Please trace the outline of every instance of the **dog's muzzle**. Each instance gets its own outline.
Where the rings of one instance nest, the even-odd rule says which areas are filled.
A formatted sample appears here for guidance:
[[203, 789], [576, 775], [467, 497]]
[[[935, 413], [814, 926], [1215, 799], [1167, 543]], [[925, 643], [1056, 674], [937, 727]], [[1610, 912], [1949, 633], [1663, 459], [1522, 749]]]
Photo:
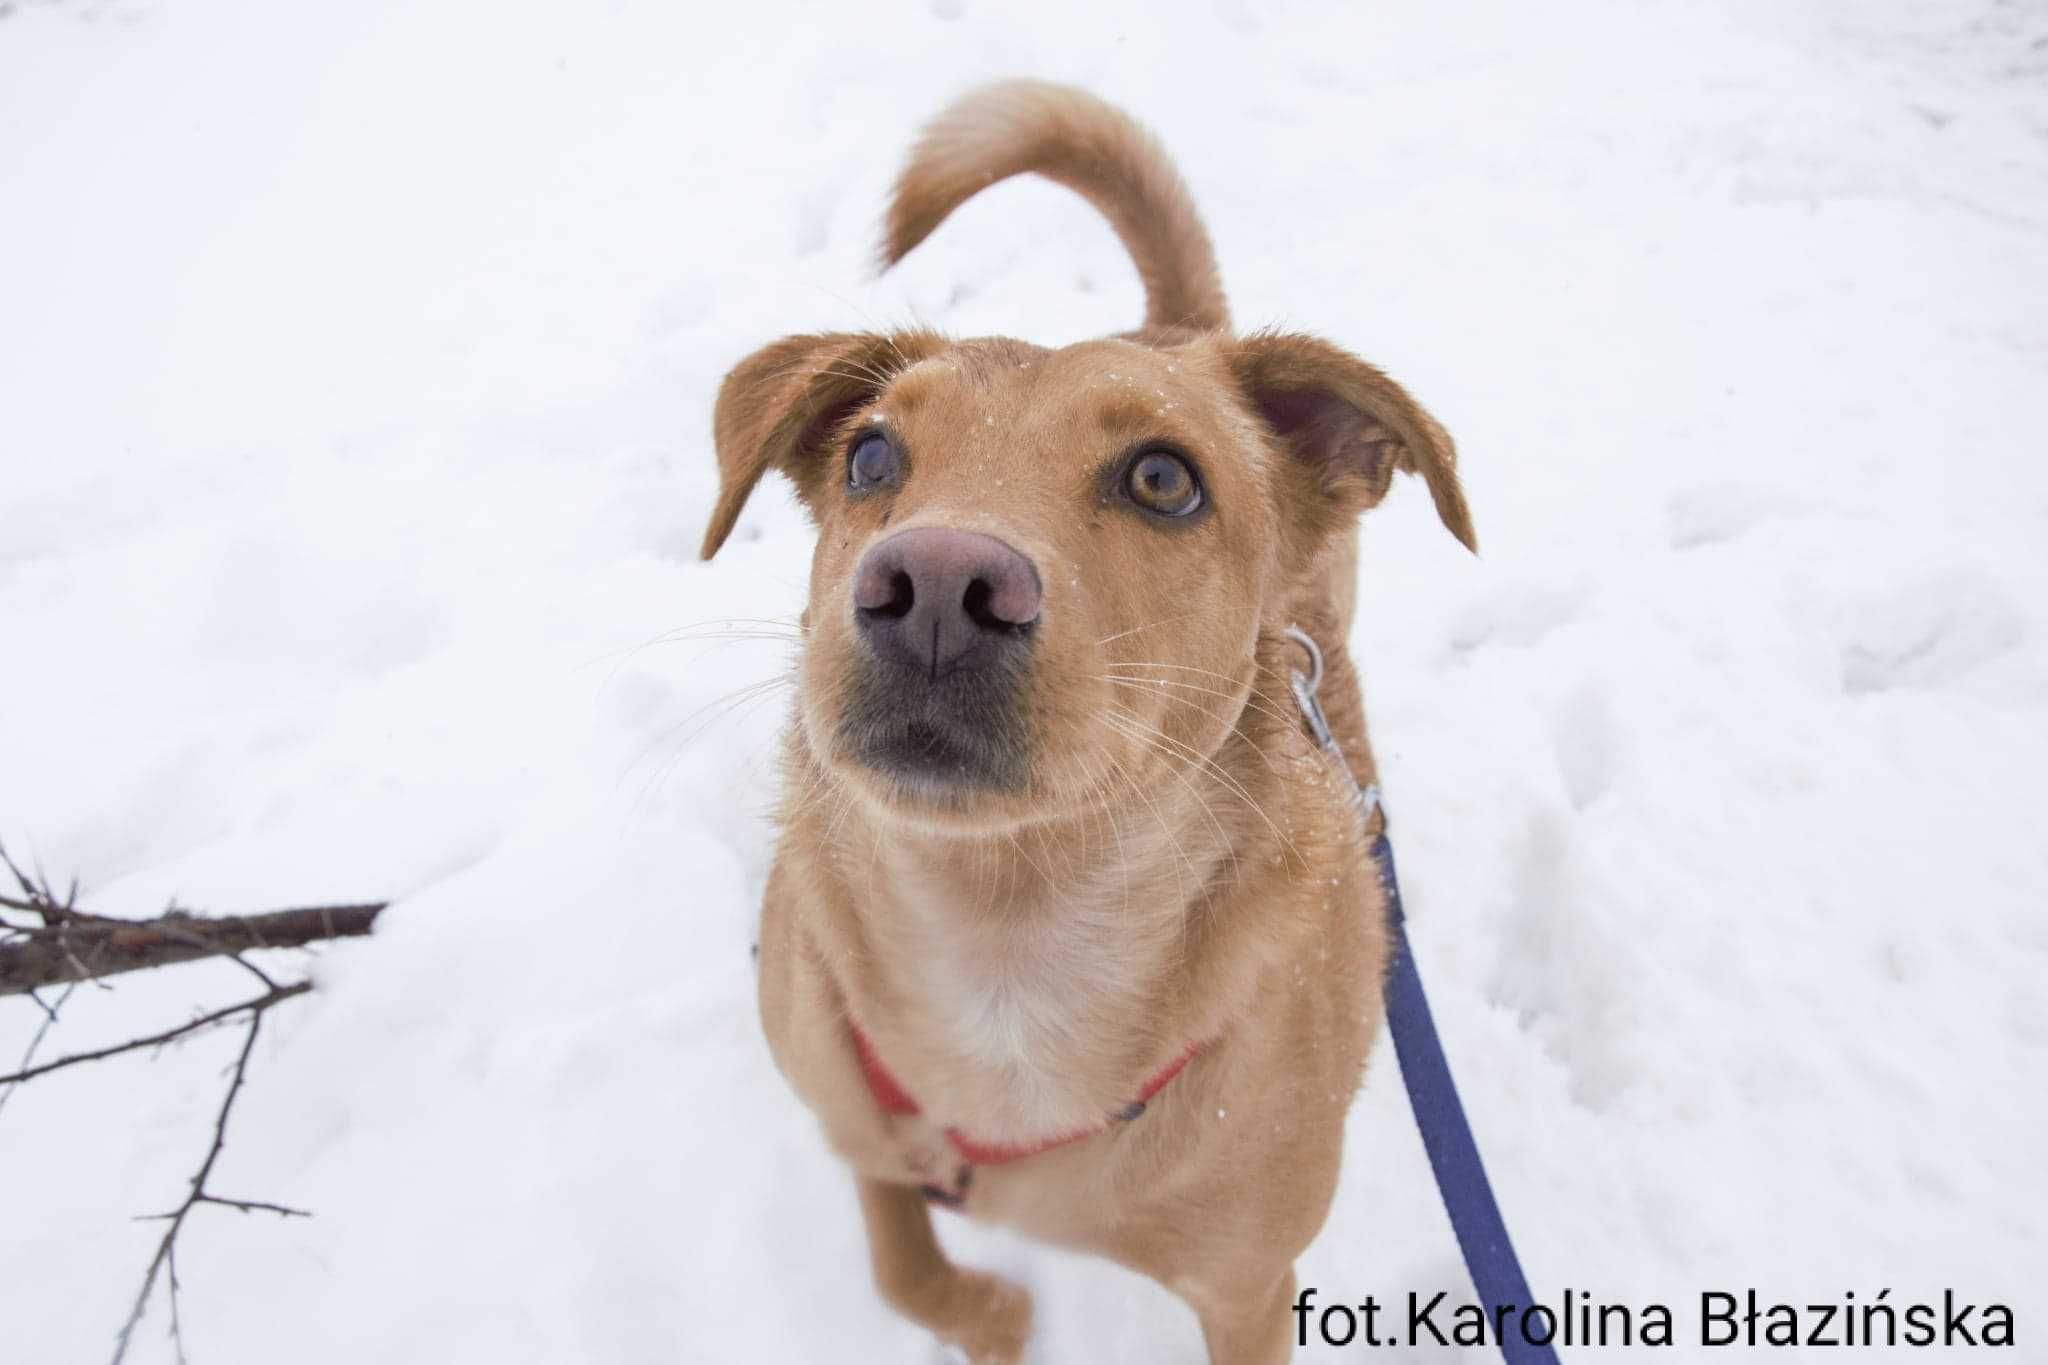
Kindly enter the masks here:
[[1043, 601], [1041, 579], [1030, 559], [1000, 539], [976, 532], [933, 527], [903, 531], [870, 548], [855, 570], [851, 602], [865, 656], [851, 688], [844, 726], [855, 756], [868, 766], [900, 776], [982, 788], [1016, 787], [1024, 775], [1025, 756], [1019, 708]]

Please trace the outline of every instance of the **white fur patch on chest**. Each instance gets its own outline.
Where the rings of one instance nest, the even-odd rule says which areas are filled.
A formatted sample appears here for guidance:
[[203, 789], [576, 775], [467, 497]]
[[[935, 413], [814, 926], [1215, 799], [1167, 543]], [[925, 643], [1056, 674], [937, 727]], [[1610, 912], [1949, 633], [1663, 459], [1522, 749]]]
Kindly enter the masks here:
[[976, 1109], [1002, 1111], [962, 1116], [1002, 1126], [994, 1136], [1051, 1131], [1094, 1115], [1098, 1106], [1069, 1082], [1078, 1062], [1093, 1050], [1103, 1008], [1131, 990], [1137, 965], [1120, 905], [1084, 901], [988, 909], [951, 903], [928, 888], [907, 888], [901, 909], [917, 941], [905, 975], [934, 1024], [944, 1031], [945, 1046], [978, 1074], [962, 1096]]

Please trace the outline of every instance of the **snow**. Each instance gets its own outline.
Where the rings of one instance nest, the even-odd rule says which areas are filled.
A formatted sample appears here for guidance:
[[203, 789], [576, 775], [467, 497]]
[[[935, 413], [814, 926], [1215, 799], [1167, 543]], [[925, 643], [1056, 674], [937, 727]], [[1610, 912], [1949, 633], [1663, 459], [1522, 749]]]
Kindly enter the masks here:
[[[997, 7], [589, 6], [19, 0], [0, 6], [0, 837], [116, 914], [394, 897], [377, 937], [322, 953], [316, 992], [271, 1013], [216, 1187], [315, 1210], [305, 1222], [200, 1209], [181, 1244], [185, 1323], [195, 1362], [927, 1360], [931, 1348], [868, 1290], [852, 1191], [757, 1038], [749, 955], [785, 688], [732, 691], [778, 675], [809, 562], [805, 522], [781, 489], [763, 490], [715, 565], [693, 558], [714, 485], [707, 412], [723, 369], [776, 334], [907, 321], [1063, 342], [1133, 325], [1138, 285], [1108, 230], [1058, 189], [1016, 183], [977, 199], [890, 277], [866, 272], [883, 191], [918, 121], [976, 81], [1021, 72], [1081, 82], [1141, 113], [1174, 149], [1216, 236], [1238, 322], [1314, 329], [1387, 367], [1456, 433], [1485, 555], [1468, 559], [1407, 487], [1369, 519], [1357, 633], [1418, 953], [1505, 1208], [1539, 1288], [1688, 1306], [1707, 1288], [1809, 1301], [1961, 1295], [2014, 1305], [2029, 1341], [2042, 1309], [2048, 863], [2036, 787], [2048, 755], [2048, 15], [1994, 0], [1557, 6]], [[0, 1115], [0, 1356], [37, 1365], [104, 1358], [158, 1233], [204, 1149], [233, 1033], [172, 1052], [79, 1069], [22, 1087]], [[1355, 1110], [1338, 1203], [1299, 1272], [1330, 1303], [1464, 1285], [1385, 1046]], [[1167, 1292], [1116, 1269], [949, 1224], [961, 1257], [1023, 1278], [1038, 1294], [1038, 1360], [1196, 1361], [1194, 1320]], [[76, 993], [45, 1055], [115, 1040], [247, 993], [233, 967], [189, 966]], [[39, 1017], [25, 1001], [0, 1011], [0, 1060], [17, 1057]], [[134, 1359], [170, 1359], [159, 1308]]]

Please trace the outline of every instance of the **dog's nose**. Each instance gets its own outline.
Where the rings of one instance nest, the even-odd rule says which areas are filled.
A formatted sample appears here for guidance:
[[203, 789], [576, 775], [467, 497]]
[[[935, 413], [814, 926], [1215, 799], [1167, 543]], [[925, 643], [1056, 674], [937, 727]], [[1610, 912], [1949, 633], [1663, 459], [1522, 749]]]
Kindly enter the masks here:
[[935, 679], [953, 669], [980, 667], [999, 653], [992, 646], [1020, 639], [1039, 618], [1043, 591], [1035, 565], [1012, 546], [987, 534], [942, 528], [921, 528], [901, 532], [868, 550], [857, 567], [852, 592], [860, 628], [878, 651]]

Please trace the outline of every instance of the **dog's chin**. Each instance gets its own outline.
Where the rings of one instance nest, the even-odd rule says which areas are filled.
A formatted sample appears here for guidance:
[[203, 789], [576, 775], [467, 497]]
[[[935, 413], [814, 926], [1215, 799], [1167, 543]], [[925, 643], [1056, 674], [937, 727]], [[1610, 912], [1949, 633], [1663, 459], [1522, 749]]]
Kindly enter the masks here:
[[838, 689], [819, 694], [806, 710], [807, 728], [827, 766], [884, 819], [957, 830], [1018, 823], [1029, 818], [1033, 777], [1028, 727], [1023, 716], [1024, 681], [1013, 668], [940, 678], [936, 683], [914, 671], [873, 664], [852, 670]]
[[912, 720], [897, 724], [840, 731], [832, 765], [873, 811], [888, 820], [962, 833], [1029, 820], [1028, 785], [1019, 762], [988, 741], [954, 735], [942, 726]]
[[883, 729], [838, 729], [824, 761], [841, 783], [879, 823], [921, 832], [958, 836], [990, 835], [1042, 822], [1060, 814], [1037, 781], [1025, 758], [980, 736], [964, 741], [940, 728], [914, 722]]
[[1029, 822], [1016, 808], [1016, 799], [996, 791], [939, 776], [855, 764], [844, 767], [840, 774], [866, 811], [882, 825], [923, 832], [965, 836], [992, 833]]

